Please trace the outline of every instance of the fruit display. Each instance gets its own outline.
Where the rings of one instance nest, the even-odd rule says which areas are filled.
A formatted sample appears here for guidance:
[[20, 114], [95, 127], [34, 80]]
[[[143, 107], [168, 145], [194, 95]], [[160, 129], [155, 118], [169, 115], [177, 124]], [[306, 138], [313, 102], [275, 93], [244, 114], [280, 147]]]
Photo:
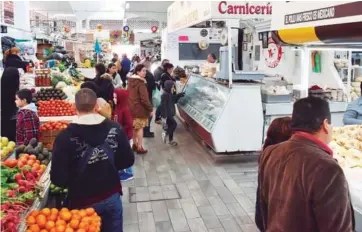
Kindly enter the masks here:
[[36, 76], [35, 79], [35, 86], [51, 86], [51, 80], [50, 73], [50, 69], [39, 69], [35, 71]]
[[360, 86], [362, 81], [362, 76], [360, 76], [355, 78], [354, 82], [351, 82], [351, 86], [350, 93], [352, 102], [353, 101], [357, 99], [358, 99], [359, 96], [361, 96], [361, 90]]
[[30, 211], [26, 218], [27, 231], [32, 231], [67, 232], [99, 232], [101, 225], [101, 218], [97, 214], [93, 208], [90, 208], [78, 210], [70, 210], [66, 208], [59, 210], [55, 208], [43, 208], [45, 209]]
[[56, 100], [65, 100], [67, 97], [65, 93], [60, 89], [52, 88], [41, 88], [37, 93], [33, 95], [33, 102], [43, 101]]
[[48, 116], [71, 116], [76, 114], [74, 105], [72, 103], [62, 100], [52, 100], [48, 101], [39, 101], [38, 104], [38, 112], [39, 116], [47, 117]]
[[1, 159], [3, 159], [8, 156], [8, 155], [13, 153], [16, 143], [12, 141], [9, 141], [7, 137], [0, 137], [0, 143], [1, 155]]
[[66, 188], [62, 188], [57, 186], [53, 184], [51, 184], [50, 187], [50, 194], [55, 195], [67, 194], [68, 193], [68, 189]]
[[362, 125], [350, 125], [352, 126], [347, 126], [336, 128], [334, 130], [333, 141], [329, 145], [334, 152], [334, 156], [337, 160], [341, 167], [346, 168], [362, 168]]
[[68, 127], [69, 123], [65, 121], [51, 121], [46, 123], [45, 123], [40, 126], [40, 130], [41, 132], [48, 131], [55, 131], [64, 129]]
[[41, 142], [39, 142], [34, 138], [30, 140], [28, 145], [27, 146], [23, 145], [18, 146], [15, 150], [16, 154], [16, 157], [19, 157], [20, 160], [23, 154], [31, 156], [32, 154], [35, 158], [35, 159], [40, 161], [40, 164], [47, 165], [48, 165], [51, 159], [52, 154], [50, 153], [48, 149], [43, 147], [43, 143]]

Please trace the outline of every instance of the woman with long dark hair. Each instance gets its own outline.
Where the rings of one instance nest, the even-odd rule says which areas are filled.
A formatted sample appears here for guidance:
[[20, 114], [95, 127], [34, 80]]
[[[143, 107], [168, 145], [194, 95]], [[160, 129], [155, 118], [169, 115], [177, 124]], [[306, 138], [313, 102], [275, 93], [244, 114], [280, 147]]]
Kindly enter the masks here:
[[135, 68], [132, 76], [129, 77], [128, 82], [128, 86], [129, 98], [128, 102], [131, 112], [133, 119], [133, 149], [137, 151], [140, 154], [144, 154], [149, 152], [143, 148], [143, 128], [147, 126], [148, 122], [148, 118], [152, 115], [153, 107], [151, 103], [148, 95], [148, 91], [146, 85], [146, 78], [145, 80], [147, 69], [143, 64], [138, 64]]
[[18, 69], [14, 67], [9, 67], [4, 70], [1, 79], [1, 136], [7, 137], [11, 141], [15, 141], [16, 135], [16, 125], [17, 107], [15, 103], [15, 97], [16, 93], [19, 89], [20, 79], [20, 75]]
[[122, 83], [121, 78], [117, 71], [117, 65], [115, 63], [111, 63], [108, 65], [107, 72], [107, 73], [111, 75], [113, 79], [112, 78], [112, 83], [115, 89], [116, 88], [120, 88], [122, 87]]
[[112, 105], [113, 107], [113, 97], [114, 87], [112, 83], [112, 77], [110, 74], [106, 73], [106, 68], [104, 64], [103, 63], [99, 63], [95, 65], [96, 75], [94, 81], [97, 85], [99, 88], [98, 96], [102, 98]]
[[[290, 138], [292, 134], [291, 125], [291, 117], [281, 117], [283, 118], [278, 118], [272, 121], [271, 125], [269, 127], [267, 132], [267, 136], [264, 143], [263, 149], [265, 149], [270, 146], [278, 144], [286, 141]], [[263, 227], [262, 219], [260, 217], [260, 204], [259, 200], [260, 188], [259, 183], [258, 181], [257, 191], [256, 202], [255, 221], [258, 228], [261, 232], [263, 232], [266, 230]]]

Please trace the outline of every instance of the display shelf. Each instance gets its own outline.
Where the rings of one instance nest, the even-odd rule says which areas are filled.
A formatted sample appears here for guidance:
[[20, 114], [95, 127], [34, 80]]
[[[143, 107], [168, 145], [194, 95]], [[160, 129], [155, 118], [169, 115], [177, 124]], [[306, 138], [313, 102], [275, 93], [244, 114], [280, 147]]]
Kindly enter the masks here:
[[77, 116], [75, 115], [71, 116], [59, 116], [43, 117], [39, 117], [40, 123], [43, 123], [51, 121], [69, 121], [69, 122], [74, 120]]

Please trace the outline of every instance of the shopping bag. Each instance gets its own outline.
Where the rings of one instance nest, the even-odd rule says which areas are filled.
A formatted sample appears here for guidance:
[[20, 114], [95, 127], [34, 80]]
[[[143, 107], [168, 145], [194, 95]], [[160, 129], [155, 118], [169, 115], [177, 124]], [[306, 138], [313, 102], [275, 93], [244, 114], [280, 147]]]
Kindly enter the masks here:
[[152, 103], [155, 108], [158, 108], [161, 103], [161, 95], [160, 91], [156, 88], [157, 89], [153, 90], [152, 97]]

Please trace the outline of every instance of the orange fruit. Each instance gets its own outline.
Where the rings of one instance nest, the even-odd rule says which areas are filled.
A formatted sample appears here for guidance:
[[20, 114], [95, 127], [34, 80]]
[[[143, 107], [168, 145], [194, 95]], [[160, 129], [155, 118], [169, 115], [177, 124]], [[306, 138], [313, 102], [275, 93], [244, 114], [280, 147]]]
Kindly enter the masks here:
[[64, 207], [59, 211], [63, 212], [61, 211], [68, 211], [70, 210]]
[[39, 214], [36, 218], [36, 224], [41, 228], [45, 228], [45, 227], [47, 220], [45, 216], [41, 214]]
[[57, 215], [56, 214], [52, 214], [48, 216], [47, 219], [49, 221], [56, 221], [57, 217]]
[[50, 230], [55, 227], [55, 222], [53, 221], [48, 221], [46, 224], [45, 228], [48, 230]]
[[96, 211], [92, 208], [88, 208], [85, 210], [88, 216], [92, 216], [95, 212]]
[[56, 228], [53, 228], [49, 231], [52, 232], [56, 232]]
[[31, 155], [30, 154], [29, 159], [32, 160], [36, 161], [36, 156], [35, 155]]
[[66, 211], [61, 211], [60, 214], [60, 218], [65, 221], [66, 221], [66, 222], [71, 220], [72, 216], [72, 214], [70, 212]]
[[74, 232], [74, 230], [72, 228], [68, 227], [65, 229], [65, 232]]
[[58, 209], [54, 208], [51, 209], [51, 214], [58, 214]]
[[72, 217], [72, 221], [73, 219], [76, 220], [81, 220], [81, 216], [77, 214], [73, 214]]
[[87, 231], [83, 229], [79, 229], [75, 232], [85, 232]]
[[87, 230], [88, 228], [88, 223], [86, 222], [83, 222], [79, 223], [79, 229], [82, 229]]
[[87, 216], [87, 214], [85, 210], [80, 210], [79, 213], [80, 216], [83, 217]]
[[40, 161], [38, 160], [36, 160], [35, 163], [40, 165]]
[[51, 210], [49, 208], [45, 208], [41, 210], [41, 213], [46, 216], [49, 216], [51, 214]]
[[32, 225], [36, 223], [36, 220], [34, 216], [28, 216], [26, 220], [26, 222], [28, 226]]
[[72, 228], [75, 229], [78, 229], [79, 223], [80, 223], [79, 220], [73, 219], [73, 221], [72, 219], [68, 225]]
[[90, 227], [89, 225], [88, 232], [97, 232], [97, 230], [96, 226], [91, 225]]
[[40, 229], [38, 225], [34, 224], [35, 225], [32, 225], [28, 228], [33, 232], [40, 232]]
[[47, 166], [43, 164], [41, 164], [40, 167], [42, 170], [45, 170]]
[[39, 210], [35, 210], [31, 212], [30, 215], [31, 216], [35, 217], [38, 216], [39, 212]]
[[66, 225], [66, 222], [65, 221], [60, 219], [61, 220], [57, 220], [55, 224], [56, 226], [61, 225]]
[[47, 230], [43, 229], [39, 232], [49, 232]]
[[32, 232], [32, 231], [28, 229], [28, 230], [25, 231], [27, 232]]
[[58, 225], [57, 227], [56, 225], [56, 230], [54, 231], [59, 232], [64, 232], [66, 228], [65, 225]]

